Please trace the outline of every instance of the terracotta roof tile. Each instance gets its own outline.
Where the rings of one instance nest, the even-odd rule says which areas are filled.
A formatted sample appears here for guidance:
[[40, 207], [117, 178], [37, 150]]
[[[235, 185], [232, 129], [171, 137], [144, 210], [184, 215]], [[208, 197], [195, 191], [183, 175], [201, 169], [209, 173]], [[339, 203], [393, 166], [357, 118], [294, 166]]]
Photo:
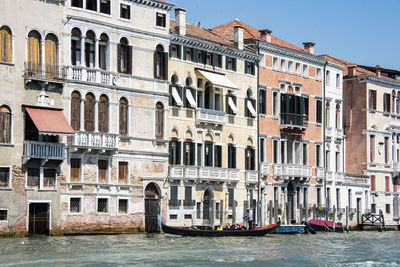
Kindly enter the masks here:
[[[257, 39], [261, 39], [259, 29], [240, 21], [235, 20], [218, 26], [211, 29], [213, 32], [217, 33], [226, 38], [229, 40], [233, 40], [234, 38], [234, 26], [242, 26], [244, 29], [244, 38], [247, 39], [255, 38]], [[271, 35], [271, 43], [279, 46], [299, 51], [303, 52], [307, 52], [305, 50], [297, 46], [283, 40], [273, 35]]]

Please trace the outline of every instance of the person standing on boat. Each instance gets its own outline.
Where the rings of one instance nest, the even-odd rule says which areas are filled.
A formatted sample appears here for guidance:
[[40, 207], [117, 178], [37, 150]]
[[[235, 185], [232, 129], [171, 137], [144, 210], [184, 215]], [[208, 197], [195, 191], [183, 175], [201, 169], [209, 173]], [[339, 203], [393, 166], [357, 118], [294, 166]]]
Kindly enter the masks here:
[[253, 209], [248, 209], [248, 217], [249, 217], [248, 221], [249, 225], [249, 229], [253, 229]]

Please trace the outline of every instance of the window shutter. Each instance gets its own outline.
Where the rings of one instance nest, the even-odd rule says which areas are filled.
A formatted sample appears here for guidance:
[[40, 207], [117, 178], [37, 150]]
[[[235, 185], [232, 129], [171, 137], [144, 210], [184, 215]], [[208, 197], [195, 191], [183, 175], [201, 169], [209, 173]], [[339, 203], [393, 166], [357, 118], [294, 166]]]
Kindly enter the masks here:
[[249, 164], [248, 155], [248, 150], [246, 147], [245, 152], [245, 158], [244, 156], [245, 162], [245, 170], [248, 170], [249, 169], [248, 162]]
[[172, 106], [173, 106], [173, 96], [172, 95], [173, 85], [170, 85], [169, 88], [169, 105]]
[[182, 50], [181, 52], [182, 47], [179, 45], [177, 45], [177, 55], [180, 60], [182, 57]]
[[195, 165], [195, 143], [191, 142], [190, 145], [190, 165], [193, 165], [191, 166]]
[[212, 66], [218, 66], [218, 54], [214, 53], [212, 53]]
[[249, 73], [248, 72], [248, 65], [246, 61], [244, 61], [245, 69], [245, 74]]
[[0, 143], [5, 143], [5, 127], [4, 120], [6, 113], [0, 113]]
[[192, 61], [194, 62], [198, 62], [198, 50], [194, 48], [193, 49], [192, 51], [193, 55]]
[[177, 165], [181, 164], [181, 142], [177, 141], [176, 144], [176, 164], [179, 164]]
[[165, 52], [163, 54], [163, 63], [162, 61], [163, 66], [162, 75], [165, 81], [166, 80], [168, 79], [168, 54], [169, 53]]
[[188, 144], [187, 142], [183, 142], [183, 165], [189, 165], [187, 161], [187, 156], [186, 145]]
[[71, 125], [74, 130], [79, 130], [80, 128], [80, 99], [78, 98], [72, 98], [71, 103]]
[[153, 57], [154, 65], [154, 78], [157, 79], [157, 51], [155, 51], [154, 54], [154, 59]]
[[244, 100], [244, 113], [245, 117], [249, 117], [248, 109], [247, 106], [247, 102], [248, 98], [246, 97]]
[[236, 163], [236, 147], [232, 146], [232, 168], [236, 168], [237, 164]]
[[127, 53], [127, 74], [132, 74], [132, 46], [128, 46]]
[[173, 147], [172, 145], [174, 141], [170, 140], [172, 141], [169, 141], [169, 164], [173, 164], [174, 162], [173, 163], [174, 158], [173, 151]]
[[372, 92], [373, 98], [372, 96], [373, 102], [373, 109], [376, 110], [376, 92], [374, 89]]
[[251, 170], [255, 170], [255, 149], [253, 148], [254, 149], [250, 149], [251, 157]]
[[236, 71], [237, 69], [237, 65], [236, 67], [237, 61], [235, 57], [233, 60], [233, 70]]
[[119, 73], [123, 72], [121, 70], [121, 44], [118, 44], [117, 53], [117, 63], [118, 73]]
[[183, 51], [183, 60], [186, 60], [186, 49], [187, 49], [184, 45], [182, 49]]
[[251, 74], [254, 75], [255, 75], [255, 65], [253, 62], [251, 65]]
[[233, 163], [232, 152], [233, 152], [232, 149], [232, 145], [229, 144], [228, 147], [228, 168], [232, 168], [232, 164], [233, 166], [232, 161]]

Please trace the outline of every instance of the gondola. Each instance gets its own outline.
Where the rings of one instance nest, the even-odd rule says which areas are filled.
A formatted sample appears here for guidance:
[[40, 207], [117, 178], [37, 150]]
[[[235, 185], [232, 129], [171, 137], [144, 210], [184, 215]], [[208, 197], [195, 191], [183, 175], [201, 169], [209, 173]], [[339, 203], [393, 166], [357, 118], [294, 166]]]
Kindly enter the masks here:
[[281, 224], [280, 219], [276, 224], [272, 224], [266, 227], [255, 228], [250, 230], [202, 230], [190, 228], [171, 227], [161, 223], [161, 228], [164, 233], [185, 236], [192, 236], [196, 237], [199, 236], [212, 237], [235, 236], [263, 236], [269, 233], [273, 232], [279, 228]]
[[336, 232], [343, 232], [344, 230], [344, 228], [342, 224], [340, 223], [335, 223], [335, 230], [333, 230], [333, 223], [332, 221], [322, 220], [312, 219], [308, 221], [309, 225], [311, 226], [314, 231], [320, 231], [331, 232], [335, 231]]

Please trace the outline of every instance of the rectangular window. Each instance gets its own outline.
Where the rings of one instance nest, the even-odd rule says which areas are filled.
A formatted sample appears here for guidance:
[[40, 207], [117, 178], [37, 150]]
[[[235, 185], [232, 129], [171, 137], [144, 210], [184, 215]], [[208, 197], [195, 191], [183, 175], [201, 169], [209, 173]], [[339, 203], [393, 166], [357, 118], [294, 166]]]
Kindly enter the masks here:
[[180, 60], [181, 56], [181, 46], [176, 44], [172, 44], [171, 46], [170, 57], [173, 58], [179, 58]]
[[98, 160], [98, 182], [103, 184], [107, 183], [107, 179], [108, 165], [108, 161], [106, 160]]
[[376, 110], [376, 90], [374, 90], [370, 89], [369, 92], [369, 109], [372, 110]]
[[211, 66], [213, 65], [212, 57], [212, 53], [208, 52], [205, 52], [205, 64]]
[[228, 201], [230, 209], [232, 206], [233, 208], [234, 196], [234, 189], [232, 188], [228, 188], [228, 193], [229, 199]]
[[397, 193], [398, 191], [397, 177], [393, 177], [393, 192]]
[[218, 145], [215, 145], [214, 148], [214, 167], [218, 167], [221, 168], [222, 166], [222, 147]]
[[6, 221], [8, 220], [7, 216], [8, 218], [8, 211], [6, 210], [0, 210], [0, 221]]
[[330, 71], [327, 70], [326, 73], [326, 84], [329, 85], [330, 85]]
[[100, 0], [100, 12], [106, 14], [110, 14], [110, 7], [111, 5], [110, 0]]
[[245, 74], [255, 75], [255, 64], [252, 62], [245, 61]]
[[28, 171], [28, 175], [27, 186], [30, 187], [39, 187], [39, 179], [40, 171], [39, 169], [29, 168]]
[[350, 188], [348, 191], [348, 206], [350, 210], [352, 207], [352, 191]]
[[376, 191], [375, 180], [376, 179], [375, 175], [371, 175], [370, 177], [371, 181], [370, 180], [371, 184], [371, 191]]
[[201, 218], [201, 202], [197, 202], [196, 205], [196, 218], [199, 219]]
[[81, 211], [81, 198], [70, 198], [70, 213], [80, 213]]
[[341, 87], [341, 79], [340, 74], [336, 74], [336, 87], [339, 88]]
[[190, 140], [186, 140], [188, 141], [184, 142], [183, 151], [183, 164], [186, 165], [195, 165], [195, 143], [194, 143]]
[[273, 163], [278, 163], [278, 152], [279, 154], [278, 149], [279, 149], [278, 146], [278, 140], [273, 140]]
[[130, 20], [131, 17], [130, 12], [130, 6], [125, 4], [121, 4], [120, 7], [120, 17], [124, 19]]
[[309, 72], [308, 65], [305, 65], [304, 63], [303, 68], [303, 76], [308, 76], [309, 74]]
[[195, 50], [195, 54], [196, 52], [195, 56], [197, 59], [196, 63], [197, 62], [198, 63], [205, 64], [205, 51], [197, 50]]
[[308, 188], [304, 188], [303, 195], [303, 203], [304, 207], [307, 207], [308, 203]]
[[390, 138], [386, 137], [384, 139], [384, 146], [385, 160], [385, 164], [388, 164], [389, 162], [389, 139]]
[[390, 214], [391, 213], [390, 204], [386, 204], [385, 206], [385, 210], [387, 214]]
[[118, 183], [121, 184], [127, 184], [128, 182], [128, 162], [119, 162], [118, 165]]
[[371, 163], [375, 161], [375, 137], [374, 135], [370, 135], [370, 161]]
[[206, 143], [204, 149], [205, 149], [204, 153], [205, 157], [204, 155], [205, 160], [204, 165], [210, 167], [214, 166], [213, 165], [213, 144], [211, 143]]
[[371, 213], [375, 214], [376, 212], [376, 204], [371, 204]]
[[100, 213], [108, 213], [109, 208], [108, 207], [108, 199], [106, 198], [98, 198], [97, 205], [97, 212]]
[[316, 71], [316, 77], [317, 79], [321, 79], [322, 76], [321, 73], [322, 75], [321, 68], [317, 68]]
[[303, 161], [303, 165], [307, 165], [308, 163], [308, 147], [306, 143], [303, 143], [303, 148], [302, 153], [303, 151], [303, 158], [302, 156]]
[[317, 188], [317, 204], [318, 206], [321, 205], [321, 188]]
[[80, 174], [81, 160], [79, 159], [71, 159], [70, 162], [70, 182], [80, 182]]
[[166, 26], [166, 14], [161, 13], [157, 12], [156, 17], [156, 26], [163, 27], [165, 28]]
[[226, 69], [229, 70], [236, 71], [236, 59], [231, 57], [226, 57]]
[[180, 164], [181, 150], [181, 142], [178, 142], [180, 141], [174, 139], [169, 142], [169, 163], [172, 165], [178, 165]]
[[273, 116], [278, 116], [278, 92], [273, 92]]
[[183, 52], [184, 57], [183, 59], [188, 61], [192, 61], [193, 59], [193, 49], [188, 47], [184, 47], [183, 50], [184, 48], [184, 54]]
[[259, 113], [262, 114], [266, 114], [266, 105], [267, 101], [266, 96], [266, 90], [264, 89], [260, 89], [259, 92]]
[[278, 69], [279, 65], [278, 66], [279, 62], [278, 58], [274, 57], [273, 60], [273, 67], [274, 69]]
[[8, 187], [9, 185], [10, 169], [11, 168], [5, 167], [0, 167], [0, 187]]
[[185, 186], [185, 196], [184, 200], [187, 201], [191, 201], [192, 199], [192, 186]]
[[326, 153], [326, 159], [325, 157], [326, 162], [325, 163], [326, 171], [331, 171], [330, 156], [330, 151], [328, 150], [324, 153]]
[[251, 147], [247, 147], [247, 149], [245, 149], [245, 169], [248, 170], [255, 170], [255, 149]]
[[285, 164], [286, 162], [286, 141], [282, 140], [281, 141], [280, 147], [281, 149], [281, 164]]
[[294, 70], [294, 65], [293, 61], [289, 61], [288, 64], [288, 70], [289, 72], [293, 72]]
[[72, 0], [71, 6], [76, 7], [83, 8], [83, 0]]
[[340, 199], [340, 190], [338, 187], [336, 190], [336, 208], [339, 210], [341, 208]]
[[128, 200], [126, 199], [119, 199], [118, 202], [118, 212], [122, 214], [127, 214], [128, 212]]
[[203, 154], [202, 153], [203, 149], [202, 151], [202, 144], [197, 144], [197, 166], [200, 166], [198, 167], [202, 166], [203, 161], [202, 158]]
[[390, 113], [391, 98], [390, 94], [386, 93], [383, 96], [383, 103], [384, 109], [383, 111], [387, 113]]
[[259, 156], [260, 162], [264, 162], [265, 160], [265, 154], [264, 156], [265, 148], [265, 140], [264, 138], [260, 138], [260, 145], [259, 143], [260, 149], [260, 154]]
[[322, 123], [322, 101], [318, 99], [316, 101], [316, 122], [318, 123]]
[[170, 187], [170, 200], [178, 200], [178, 186], [172, 185]]
[[389, 183], [390, 177], [389, 176], [385, 176], [385, 190], [386, 192], [390, 192], [390, 187]]
[[295, 66], [295, 70], [296, 74], [301, 74], [301, 68], [299, 67], [301, 67], [300, 63], [296, 63]]
[[50, 188], [54, 188], [56, 184], [56, 170], [54, 169], [44, 169], [43, 176], [43, 187]]
[[86, 9], [94, 11], [97, 11], [97, 0], [86, 0]]
[[336, 152], [335, 155], [335, 170], [336, 172], [340, 172], [340, 152]]
[[328, 209], [331, 205], [331, 193], [330, 188], [325, 189], [327, 190], [327, 196], [326, 203], [327, 201], [326, 205]]
[[229, 145], [228, 143], [228, 168], [236, 168], [236, 147], [232, 146], [234, 145], [230, 143]]
[[315, 149], [316, 147], [316, 165], [317, 167], [321, 167], [321, 145], [317, 144], [316, 143]]
[[282, 59], [281, 58], [280, 65], [280, 70], [285, 71], [286, 71], [286, 60]]

